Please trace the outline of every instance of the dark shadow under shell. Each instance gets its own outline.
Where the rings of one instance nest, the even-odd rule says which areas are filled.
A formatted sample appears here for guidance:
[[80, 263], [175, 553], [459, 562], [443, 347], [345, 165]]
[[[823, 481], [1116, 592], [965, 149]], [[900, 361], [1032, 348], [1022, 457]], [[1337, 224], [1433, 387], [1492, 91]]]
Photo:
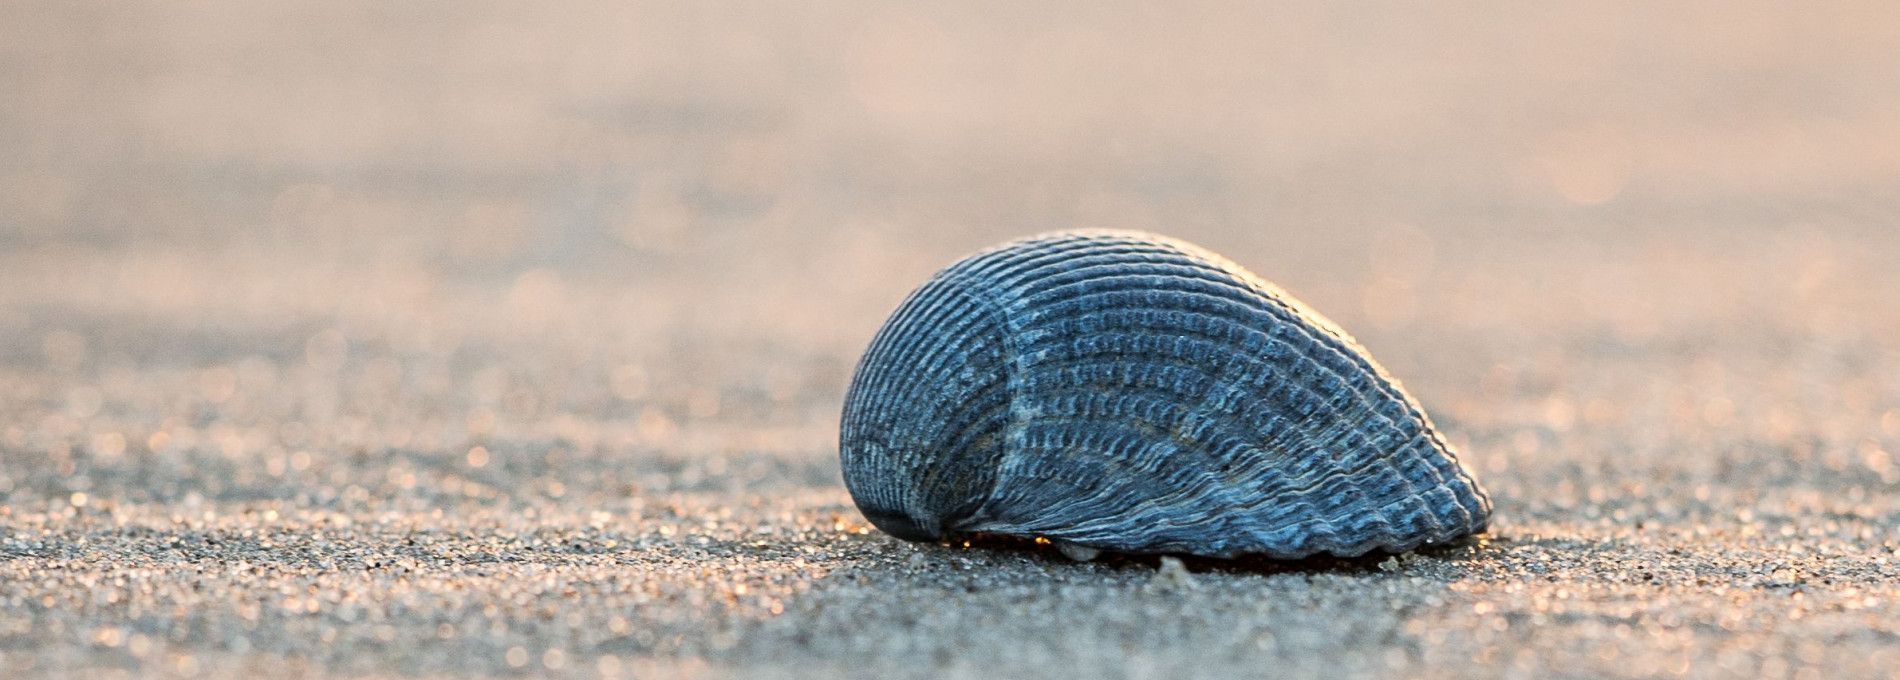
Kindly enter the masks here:
[[1301, 557], [1322, 553], [1349, 557], [1377, 549], [1400, 551], [1484, 531], [1491, 505], [1415, 403], [1345, 333], [1280, 290], [1232, 263], [1186, 243], [1138, 232], [1077, 232], [1034, 237], [971, 256], [945, 269], [911, 295], [881, 329], [860, 363], [845, 404], [840, 449], [844, 478], [855, 502], [873, 524], [898, 538], [925, 540], [970, 533], [1040, 537], [1116, 552]]

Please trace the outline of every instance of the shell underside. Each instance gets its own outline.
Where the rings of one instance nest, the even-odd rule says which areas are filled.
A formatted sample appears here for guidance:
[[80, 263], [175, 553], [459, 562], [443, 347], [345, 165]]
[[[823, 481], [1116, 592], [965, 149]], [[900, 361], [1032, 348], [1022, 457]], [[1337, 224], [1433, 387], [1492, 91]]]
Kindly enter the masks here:
[[1186, 243], [1143, 233], [1055, 233], [1012, 243], [954, 263], [911, 295], [884, 325], [861, 361], [845, 405], [839, 448], [846, 484], [866, 517], [889, 534], [918, 541], [971, 532], [1040, 537], [1117, 552], [1296, 558], [1322, 553], [1351, 557], [1377, 549], [1400, 551], [1484, 531], [1491, 504], [1418, 407], [1351, 338], [1280, 290], [1230, 262]]

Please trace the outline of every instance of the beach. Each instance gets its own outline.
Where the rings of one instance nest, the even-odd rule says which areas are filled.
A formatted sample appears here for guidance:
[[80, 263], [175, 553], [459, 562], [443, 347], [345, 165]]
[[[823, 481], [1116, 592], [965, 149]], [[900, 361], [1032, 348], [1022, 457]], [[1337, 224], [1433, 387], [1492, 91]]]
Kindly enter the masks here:
[[[1888, 57], [1900, 16], [1875, 3], [1795, 12], [1771, 4], [1373, 9], [1105, 4], [1054, 7], [584, 3], [535, 10], [492, 3], [209, 3], [13, 4], [0, 24], [0, 203], [0, 666], [9, 677], [1790, 677], [1893, 677], [1900, 667], [1900, 201], [1900, 65]], [[1045, 230], [1099, 227], [1148, 230], [1197, 242], [1276, 283], [1350, 332], [1417, 398], [1496, 505], [1488, 534], [1415, 553], [1293, 562], [1188, 560], [1185, 579], [1146, 556], [1072, 562], [1052, 550], [995, 542], [911, 544], [878, 533], [854, 508], [837, 467], [839, 409], [858, 358], [886, 316], [933, 272], [978, 249]]]

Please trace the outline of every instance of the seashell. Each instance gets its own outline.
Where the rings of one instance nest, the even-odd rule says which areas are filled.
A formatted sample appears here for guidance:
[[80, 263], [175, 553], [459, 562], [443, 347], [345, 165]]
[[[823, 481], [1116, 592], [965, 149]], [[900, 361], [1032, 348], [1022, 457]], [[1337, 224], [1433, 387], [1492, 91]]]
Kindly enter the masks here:
[[1297, 558], [1321, 553], [1353, 557], [1376, 549], [1397, 552], [1485, 531], [1491, 504], [1417, 404], [1348, 335], [1283, 291], [1224, 258], [1182, 241], [1136, 232], [1064, 232], [1028, 238], [970, 256], [948, 267], [911, 294], [877, 334], [857, 367], [842, 414], [840, 453], [844, 479], [857, 507], [881, 531], [916, 542], [977, 533], [1048, 539], [1079, 559], [1099, 551]]

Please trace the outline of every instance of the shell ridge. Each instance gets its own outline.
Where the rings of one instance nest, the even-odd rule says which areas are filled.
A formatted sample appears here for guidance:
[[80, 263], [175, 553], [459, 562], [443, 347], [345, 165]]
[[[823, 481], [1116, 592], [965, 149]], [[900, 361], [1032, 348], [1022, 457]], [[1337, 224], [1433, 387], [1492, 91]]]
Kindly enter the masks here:
[[[980, 285], [986, 277], [979, 267], [968, 273], [978, 285], [956, 289], [956, 293], [963, 297], [998, 329], [997, 338], [1001, 342], [995, 367], [1003, 373], [999, 382], [1002, 393], [1002, 410], [1013, 417], [1017, 391], [1014, 382], [1010, 347], [1014, 333], [1007, 317], [991, 296], [975, 294], [972, 290], [985, 290]], [[953, 530], [965, 523], [972, 512], [979, 512], [996, 488], [999, 477], [998, 470], [992, 466], [987, 489], [973, 489], [961, 507], [947, 510], [938, 520], [944, 530]], [[1008, 445], [1007, 430], [1010, 417], [1002, 420], [1003, 436], [998, 438], [998, 460], [1005, 455]], [[980, 464], [993, 466], [999, 461], [991, 459]], [[960, 454], [961, 450], [952, 450], [951, 455]]]
[[[999, 287], [1012, 289], [1023, 288], [1035, 282], [1061, 273], [1066, 267], [1079, 262], [1124, 266], [1145, 260], [1139, 257], [1131, 261], [1131, 256], [1162, 254], [1151, 247], [1143, 247], [1133, 244], [1111, 246], [1083, 241], [1064, 241], [1050, 244], [1034, 243], [1037, 249], [1026, 255], [1020, 265], [1014, 268], [1006, 275], [998, 276], [994, 281]], [[1087, 251], [1082, 255], [1069, 257], [1078, 251]]]
[[[956, 292], [957, 274], [954, 265], [951, 269], [939, 274], [911, 294], [880, 330], [860, 362], [847, 400], [885, 398], [871, 402], [876, 407], [869, 415], [878, 416], [887, 415], [886, 409], [898, 401], [888, 385], [903, 378], [899, 371], [886, 370], [878, 361], [888, 356], [899, 355], [933, 338], [909, 332], [918, 324], [937, 320], [945, 305], [953, 304], [960, 295]], [[939, 333], [933, 340], [942, 344], [952, 344], [962, 339], [962, 333]], [[964, 326], [958, 325], [953, 329], [961, 330]]]
[[[1347, 557], [1358, 556], [1377, 548], [1398, 551], [1410, 550], [1422, 544], [1443, 542], [1461, 534], [1456, 527], [1435, 526], [1420, 532], [1406, 532], [1394, 530], [1400, 523], [1391, 521], [1389, 511], [1406, 503], [1419, 503], [1418, 497], [1405, 497], [1378, 508], [1374, 514], [1359, 526], [1343, 528], [1330, 523], [1319, 522], [1280, 531], [1303, 529], [1312, 535], [1314, 544], [1310, 550], [1291, 557], [1302, 557], [1321, 552]], [[1340, 537], [1357, 532], [1363, 537], [1353, 542], [1344, 542]], [[1431, 514], [1427, 511], [1414, 514], [1427, 520]]]
[[[1111, 455], [1091, 456], [1081, 461], [1114, 473], [1100, 476], [1105, 481], [1091, 489], [1075, 489], [1092, 492], [1060, 496], [1055, 503], [1037, 505], [1034, 515], [1040, 517], [1073, 516], [1078, 508], [1099, 507], [1103, 512], [1091, 513], [1096, 519], [1064, 523], [1005, 521], [988, 523], [984, 530], [1002, 529], [1032, 532], [1058, 538], [1100, 544], [1106, 547], [1129, 547], [1145, 542], [1139, 541], [1105, 542], [1095, 538], [1095, 534], [1120, 528], [1149, 526], [1153, 523], [1142, 521], [1141, 508], [1153, 504], [1146, 502], [1132, 509], [1137, 512], [1114, 512], [1129, 509], [1113, 506], [1113, 498], [1127, 496], [1150, 478], [1141, 472], [1153, 473], [1161, 471], [1161, 463], [1150, 469], [1139, 465], [1131, 466], [1126, 457], [1111, 454], [1127, 451], [1130, 438], [1115, 436], [1122, 433], [1100, 427], [1090, 431], [1056, 428], [1052, 422], [1038, 424], [1045, 437], [1054, 438], [1051, 449], [1101, 451]], [[1031, 459], [1030, 472], [1039, 472], [1049, 462], [1045, 459]], [[1138, 450], [1168, 446], [1165, 442], [1148, 440]], [[1149, 499], [1159, 498], [1156, 494], [1138, 494]], [[1050, 475], [1059, 483], [1066, 481], [1059, 475]]]
[[[1313, 359], [1302, 357], [1317, 369], [1307, 381], [1293, 381], [1278, 388], [1301, 395], [1299, 402], [1311, 406], [1271, 440], [1281, 446], [1312, 451], [1321, 457], [1292, 457], [1300, 479], [1309, 483], [1295, 485], [1291, 492], [1301, 497], [1312, 497], [1333, 480], [1359, 480], [1366, 483], [1347, 487], [1349, 493], [1361, 494], [1376, 483], [1378, 493], [1365, 497], [1369, 501], [1420, 496], [1428, 489], [1445, 486], [1445, 479], [1422, 459], [1414, 444], [1422, 433], [1422, 424], [1400, 412], [1397, 417], [1386, 408], [1391, 397], [1368, 389], [1362, 374], [1340, 374]], [[1380, 432], [1336, 428], [1348, 414], [1358, 414], [1359, 422], [1379, 424]], [[1339, 517], [1338, 512], [1350, 503], [1321, 501], [1317, 504], [1326, 509], [1322, 517], [1329, 522]], [[1329, 455], [1332, 460], [1322, 466], [1320, 458]], [[1285, 436], [1297, 437], [1297, 442], [1285, 442]]]
[[1103, 276], [1130, 274], [1129, 268], [1141, 268], [1140, 274], [1168, 274], [1189, 278], [1201, 278], [1209, 280], [1220, 280], [1222, 272], [1207, 266], [1175, 261], [1166, 257], [1168, 252], [1150, 249], [1112, 249], [1102, 248], [1058, 263], [1064, 266], [1039, 278], [1024, 282], [1023, 293], [1027, 296], [1044, 295], [1052, 289]]
[[[1330, 351], [1326, 358], [1337, 358], [1341, 361], [1332, 362], [1342, 367], [1348, 367], [1370, 372], [1368, 364], [1354, 360], [1350, 352], [1342, 351], [1341, 347], [1327, 347]], [[1243, 307], [1258, 312], [1276, 320], [1295, 326], [1299, 325], [1298, 321], [1275, 314], [1270, 307], [1249, 305]], [[1079, 310], [1073, 313], [1080, 316], [1104, 311], [1100, 306], [1091, 307], [1076, 300], [1072, 300], [1063, 308]], [[1391, 397], [1398, 403], [1413, 411], [1419, 410], [1407, 400], [1397, 398], [1388, 381], [1384, 384], [1374, 383], [1386, 396]], [[1230, 297], [1209, 295], [1208, 298], [1238, 303], [1244, 305], [1244, 300]], [[1119, 291], [1112, 290], [1101, 290], [1099, 291], [1090, 291], [1090, 296], [1104, 295], [1116, 295]], [[1314, 345], [1325, 346], [1329, 343], [1313, 342]], [[1205, 311], [1189, 308], [1184, 311]], [[1336, 374], [1340, 371], [1336, 368], [1331, 371]], [[1356, 348], [1356, 345], [1350, 345], [1345, 348]], [[1116, 307], [1110, 305], [1110, 312]], [[1304, 351], [1296, 347], [1295, 351]], [[1061, 316], [1054, 320], [1062, 320]], [[1209, 313], [1208, 316], [1218, 316]], [[1306, 337], [1312, 337], [1309, 333]]]
[[[1135, 517], [1142, 517], [1144, 507], [1180, 507], [1182, 502], [1200, 503], [1208, 493], [1226, 487], [1213, 473], [1217, 466], [1203, 466], [1198, 469], [1169, 456], [1142, 456], [1138, 454], [1149, 452], [1192, 452], [1158, 423], [1179, 418], [1173, 414], [1155, 412], [1159, 409], [1181, 411], [1179, 407], [1170, 409], [1165, 405], [1178, 394], [1170, 392], [1129, 390], [1112, 396], [1096, 395], [1096, 399], [1078, 404], [1073, 414], [1063, 417], [1059, 421], [1094, 423], [1099, 428], [1118, 428], [1135, 437], [1122, 437], [1119, 442], [1135, 441], [1136, 446], [1129, 453], [1132, 459], [1154, 461], [1153, 466], [1137, 465], [1133, 469], [1138, 472], [1157, 473], [1166, 468], [1178, 469], [1177, 476], [1192, 473], [1198, 481], [1192, 484], [1182, 484], [1178, 478], [1171, 478], [1160, 494], [1149, 494], [1136, 499], [1137, 504], [1127, 509]], [[1111, 399], [1137, 400], [1148, 409], [1142, 416], [1104, 426], [1098, 418], [1116, 410]], [[1143, 523], [1152, 535], [1162, 523], [1150, 521]], [[1204, 451], [1197, 451], [1197, 459], [1212, 461]], [[1218, 516], [1210, 515], [1213, 524], [1222, 524]], [[1103, 432], [1104, 436], [1114, 431], [1110, 429]]]
[[[1151, 439], [1133, 454], [1138, 458], [1143, 451], [1152, 451], [1158, 448], [1193, 452], [1212, 463], [1219, 464], [1207, 452], [1194, 447], [1184, 448], [1173, 442], [1157, 423], [1177, 423], [1185, 420], [1191, 411], [1187, 408], [1176, 407], [1168, 414], [1147, 414], [1148, 418], [1132, 423]], [[1204, 472], [1200, 483], [1189, 485], [1176, 485], [1173, 491], [1149, 495], [1142, 506], [1164, 505], [1171, 501], [1206, 496], [1208, 489], [1222, 487], [1211, 473]], [[1072, 366], [1114, 366], [1113, 360], [1096, 354], [1070, 353], [1057, 364], [1043, 363], [1032, 367], [1037, 373], [1059, 378]], [[1219, 369], [1209, 375], [1201, 364], [1171, 359], [1169, 354], [1154, 354], [1140, 364], [1146, 366], [1164, 362], [1180, 370], [1202, 373], [1209, 384], [1220, 384]], [[1148, 402], [1163, 405], [1182, 396], [1179, 392], [1156, 387], [1142, 390], [1130, 389], [1125, 383], [1117, 393], [1128, 396], [1157, 396]], [[1046, 424], [1069, 421], [1090, 422], [1091, 415], [1098, 415], [1102, 409], [1085, 406], [1072, 415], [1054, 416], [1044, 412], [1040, 419]], [[1073, 540], [1087, 540], [1086, 527], [1076, 526], [1055, 535]], [[1086, 391], [1077, 393], [1077, 397], [1101, 401], [1105, 395]], [[1124, 337], [1140, 340], [1129, 333], [1104, 333], [1090, 339], [1101, 340], [1108, 336]], [[1051, 505], [1046, 512], [1060, 514], [1069, 508]], [[1138, 507], [1129, 510], [1140, 516]]]
[[[950, 517], [945, 517], [946, 527], [958, 531], [970, 531], [969, 527], [983, 522], [990, 512], [990, 506], [998, 497], [1013, 451], [1020, 450], [1023, 426], [1029, 419], [1020, 407], [1021, 379], [1020, 363], [1021, 353], [1017, 345], [1020, 329], [1001, 298], [1007, 289], [987, 284], [983, 289], [990, 292], [979, 300], [1001, 329], [998, 368], [1002, 373], [1005, 418], [1001, 421], [996, 459], [988, 462], [993, 465], [989, 488], [975, 495], [970, 506]], [[1008, 257], [996, 257], [997, 250], [971, 259], [989, 258], [973, 267], [971, 275], [980, 283], [991, 284], [999, 269], [1006, 271], [1015, 264]]]
[[[966, 466], [929, 464], [937, 458], [964, 455], [966, 451], [925, 450], [914, 455], [923, 459], [908, 467], [923, 471], [904, 485], [862, 483], [851, 471], [861, 467], [853, 441], [863, 441], [865, 447], [882, 446], [866, 435], [867, 426], [888, 428], [893, 421], [893, 409], [925, 407], [940, 412], [945, 400], [963, 396], [982, 396], [987, 390], [980, 384], [968, 395], [949, 394], [943, 387], [961, 377], [967, 382], [980, 378], [960, 364], [977, 357], [983, 333], [979, 329], [989, 311], [981, 298], [968, 291], [962, 266], [954, 265], [913, 293], [880, 331], [880, 336], [866, 353], [847, 399], [847, 417], [841, 431], [841, 459], [846, 465], [845, 482], [855, 498], [861, 494], [870, 505], [881, 508], [923, 508], [922, 499], [943, 493], [945, 484], [956, 481], [941, 474], [946, 468]], [[956, 332], [933, 334], [909, 333], [917, 324], [939, 325], [947, 319]], [[938, 445], [958, 443], [965, 433], [937, 427]], [[942, 517], [918, 518], [912, 511], [903, 512], [912, 521], [941, 522]], [[981, 475], [987, 466], [979, 464], [970, 469]], [[915, 379], [918, 369], [926, 373], [926, 379]], [[982, 424], [965, 422], [960, 430]], [[940, 532], [939, 526], [921, 528]]]
[[[1396, 442], [1388, 441], [1388, 445], [1384, 447], [1394, 456], [1407, 456], [1406, 449], [1416, 440], [1419, 433], [1423, 428], [1415, 421], [1401, 421], [1391, 419], [1389, 415], [1376, 408], [1369, 401], [1361, 408], [1376, 413], [1378, 418], [1385, 420], [1388, 426], [1387, 431], [1407, 438]], [[1217, 401], [1241, 388], [1236, 385], [1229, 385], [1224, 391], [1209, 393], [1204, 401]], [[1307, 401], [1314, 401], [1323, 396], [1315, 391], [1309, 386], [1295, 383], [1295, 388], [1308, 395], [1315, 398]], [[1345, 394], [1358, 394], [1361, 399], [1382, 397], [1385, 395], [1379, 395], [1353, 390]], [[1269, 441], [1281, 449], [1298, 448], [1278, 439]], [[1276, 338], [1269, 338], [1265, 341], [1284, 345], [1288, 344], [1284, 339]], [[1349, 376], [1335, 374], [1342, 384], [1353, 382], [1348, 380]], [[1408, 481], [1418, 475], [1401, 474], [1398, 476]], [[1301, 430], [1310, 435], [1314, 428], [1304, 427]], [[1410, 493], [1416, 494], [1422, 491], [1413, 487]], [[1349, 410], [1345, 408], [1336, 408], [1332, 410], [1343, 412]], [[1296, 353], [1299, 349], [1297, 345], [1289, 345]], [[1427, 473], [1434, 477], [1438, 477], [1434, 470]], [[1311, 421], [1310, 416], [1302, 421]]]
[[[1242, 433], [1253, 433], [1256, 437], [1245, 440], [1258, 444], [1275, 444], [1275, 440], [1261, 440], [1256, 435], [1265, 434], [1246, 417], [1249, 412], [1200, 408], [1198, 404], [1176, 408], [1177, 413], [1171, 420], [1186, 422], [1192, 417], [1203, 421], [1203, 428], [1213, 425], [1224, 425], [1219, 429]], [[1179, 360], [1156, 358], [1151, 360], [1177, 373], [1190, 373], [1210, 384], [1204, 403], [1220, 402], [1229, 396], [1240, 393], [1242, 385], [1231, 383], [1221, 383], [1218, 375], [1205, 369], [1201, 365]], [[1092, 356], [1068, 359], [1060, 364], [1038, 366], [1043, 372], [1062, 373], [1076, 367], [1114, 367], [1113, 358]], [[1156, 396], [1179, 398], [1197, 396], [1182, 393], [1169, 386], [1123, 382], [1117, 386], [1119, 392], [1131, 394], [1151, 394]], [[1281, 389], [1297, 390], [1317, 396], [1310, 388], [1289, 383]], [[1091, 391], [1075, 391], [1074, 394], [1093, 395]], [[1044, 414], [1044, 420], [1059, 416]]]
[[[900, 372], [880, 366], [874, 371], [861, 371], [860, 375], [876, 379], [863, 389], [862, 393], [881, 395], [885, 397], [868, 405], [867, 416], [874, 420], [884, 420], [892, 408], [918, 404], [917, 392], [924, 391], [929, 396], [942, 397], [924, 389], [936, 381], [912, 381], [905, 387], [889, 386], [889, 382], [901, 378]], [[880, 356], [912, 356], [920, 352], [924, 355], [914, 359], [913, 366], [926, 367], [931, 370], [948, 369], [939, 362], [940, 354], [955, 349], [960, 334], [944, 334], [935, 344], [917, 343], [899, 344]], [[954, 300], [958, 295], [953, 291], [942, 291], [938, 300], [932, 300], [920, 309], [920, 316], [928, 317], [948, 300]], [[955, 318], [954, 328], [965, 329], [970, 324], [969, 314], [962, 314]], [[901, 333], [903, 325], [895, 328]]]
[[[994, 522], [970, 528], [981, 531], [1028, 531], [1079, 542], [1094, 543], [1106, 548], [1143, 550], [1166, 544], [1162, 539], [1101, 541], [1095, 535], [1122, 526], [1190, 526], [1196, 524], [1218, 524], [1218, 503], [1196, 503], [1206, 509], [1198, 514], [1185, 514], [1175, 521], [1157, 522], [1146, 509], [1160, 508], [1179, 513], [1185, 509], [1178, 505], [1171, 505], [1167, 496], [1153, 496], [1121, 513], [1104, 515], [1097, 521], [1058, 526], [1033, 522]], [[1102, 494], [1122, 488], [1118, 485], [1089, 496], [1072, 497], [1058, 504], [1041, 507], [1039, 514], [1058, 515], [1082, 506], [1097, 505]], [[1278, 550], [1286, 542], [1272, 537], [1284, 532], [1287, 527], [1264, 527], [1245, 533], [1255, 540], [1246, 549]], [[1204, 501], [1210, 490], [1219, 491], [1217, 483], [1183, 488], [1181, 495]], [[1104, 450], [1116, 448], [1110, 444], [1081, 440], [1063, 444], [1068, 447]], [[1298, 514], [1299, 510], [1313, 508], [1309, 501], [1281, 497], [1288, 504], [1286, 511]], [[1417, 503], [1419, 496], [1401, 496], [1390, 504]], [[1330, 532], [1337, 522], [1328, 520], [1314, 525]], [[1112, 458], [1094, 461], [1104, 467], [1118, 467]], [[1078, 418], [1083, 422], [1096, 423], [1086, 418]], [[1150, 530], [1145, 536], [1157, 533]]]
[[[1408, 418], [1429, 435], [1438, 456], [1443, 456], [1444, 465], [1432, 465], [1434, 482], [1443, 487], [1454, 481], [1464, 489], [1458, 506], [1463, 517], [1460, 523], [1480, 529], [1486, 525], [1490, 508], [1489, 498], [1461, 464], [1456, 453], [1438, 434], [1436, 428], [1419, 404], [1397, 386], [1397, 382], [1352, 337], [1326, 318], [1275, 286], [1242, 267], [1211, 253], [1204, 253], [1216, 262], [1227, 262], [1236, 272], [1238, 277], [1266, 298], [1281, 307], [1281, 311], [1308, 322], [1292, 324], [1311, 337], [1310, 329], [1317, 329], [1330, 338], [1332, 343], [1315, 342], [1371, 377], [1371, 383], [1388, 399], [1400, 405]], [[1444, 475], [1444, 466], [1455, 471], [1455, 477]], [[1472, 500], [1468, 506], [1463, 500], [1464, 496]]]
[[[1029, 421], [1043, 414], [1031, 411], [1019, 398], [1026, 370], [1025, 366], [1034, 356], [1016, 344], [1025, 328], [1022, 314], [1016, 312], [1023, 283], [1041, 278], [1049, 266], [1061, 263], [1063, 256], [1078, 250], [1090, 250], [1100, 246], [1079, 234], [1058, 234], [1048, 237], [1033, 237], [972, 256], [969, 261], [983, 261], [972, 268], [984, 281], [992, 295], [985, 300], [993, 305], [1004, 328], [1004, 367], [1010, 387], [1010, 420], [1006, 426], [992, 489], [983, 502], [955, 524], [963, 530], [980, 531], [999, 524], [989, 518], [994, 516], [993, 505], [1011, 498], [1003, 489], [1004, 482], [1022, 469]], [[1020, 249], [1020, 255], [1012, 257], [1010, 251]]]
[[[1276, 338], [1271, 340], [1285, 345], [1292, 352], [1303, 356], [1309, 363], [1327, 374], [1343, 385], [1350, 385], [1364, 382], [1366, 387], [1374, 388], [1364, 392], [1357, 389], [1351, 391], [1363, 402], [1363, 410], [1370, 412], [1377, 418], [1385, 421], [1389, 429], [1398, 435], [1416, 434], [1420, 424], [1414, 418], [1395, 418], [1393, 413], [1376, 405], [1370, 400], [1380, 398], [1391, 399], [1390, 393], [1380, 389], [1378, 385], [1369, 381], [1354, 380], [1352, 376], [1339, 373], [1339, 364], [1351, 365], [1347, 362], [1335, 362], [1330, 366], [1322, 358], [1308, 355], [1306, 350], [1295, 343]], [[1376, 456], [1368, 459], [1366, 467], [1373, 465], [1383, 465], [1386, 469], [1386, 477], [1399, 480], [1406, 488], [1403, 495], [1416, 496], [1425, 491], [1410, 482], [1421, 472], [1432, 481], [1432, 486], [1442, 485], [1443, 480], [1440, 474], [1429, 466], [1423, 467], [1409, 464], [1405, 466], [1412, 474], [1399, 470], [1392, 459], [1409, 455], [1401, 442], [1401, 447], [1387, 452], [1388, 456]], [[1082, 301], [1071, 299], [1072, 307], [1084, 310], [1081, 314], [1085, 316], [1092, 313], [1101, 313], [1099, 306], [1091, 306]], [[1269, 314], [1268, 310], [1252, 306], [1245, 306], [1242, 311], [1253, 312], [1247, 316]], [[1398, 412], [1406, 416], [1412, 415], [1406, 404], [1398, 402]], [[1309, 344], [1321, 345], [1327, 352], [1336, 354], [1339, 350], [1334, 347], [1327, 347], [1327, 343], [1314, 342]], [[1310, 439], [1314, 428], [1302, 426], [1299, 430], [1307, 436], [1303, 439]], [[1209, 284], [1227, 288], [1233, 284], [1223, 281], [1208, 281]], [[1208, 318], [1230, 323], [1235, 320], [1208, 314]], [[1302, 448], [1297, 446], [1288, 446], [1286, 442], [1279, 442], [1276, 448], [1287, 449]], [[1302, 387], [1302, 391], [1313, 397], [1322, 397], [1308, 388]], [[1306, 486], [1313, 487], [1320, 486], [1320, 481]], [[1332, 410], [1344, 412], [1348, 409], [1336, 408]], [[1118, 309], [1111, 305], [1110, 310]], [[1181, 329], [1168, 329], [1177, 332]], [[1311, 420], [1310, 416], [1302, 420]], [[1190, 313], [1198, 313], [1197, 309]], [[1245, 329], [1245, 323], [1240, 326]], [[1231, 338], [1219, 338], [1225, 340]]]
[[[1174, 550], [1223, 556], [1247, 552], [1284, 557], [1414, 547], [1485, 529], [1491, 502], [1417, 402], [1339, 326], [1248, 269], [1192, 244], [1144, 233], [1093, 230], [1048, 234], [1013, 241], [955, 262], [906, 299], [872, 342], [850, 387], [840, 442], [847, 484], [862, 508], [899, 508], [914, 521], [935, 521], [936, 531], [1029, 531], [1085, 545], [1128, 551]], [[910, 482], [855, 482], [865, 465], [886, 466]], [[927, 437], [920, 445], [887, 439], [897, 435]]]
[[[1190, 282], [1220, 287], [1233, 294], [1224, 296], [1242, 302], [1258, 296], [1245, 282], [1213, 269], [1170, 262], [1148, 260], [1133, 262], [1125, 260], [1114, 260], [1109, 262], [1089, 263], [1074, 270], [1065, 271], [1036, 282], [1041, 285], [1025, 290], [1025, 297], [1055, 297], [1065, 290], [1107, 279], [1121, 278], [1134, 279], [1150, 277], [1182, 283]], [[1129, 271], [1137, 266], [1140, 271]], [[1120, 270], [1109, 273], [1105, 270]]]
[[[1255, 336], [1264, 344], [1280, 347], [1294, 357], [1302, 358], [1344, 381], [1345, 377], [1326, 369], [1322, 363], [1308, 355], [1300, 345], [1281, 338], [1274, 338], [1248, 328], [1242, 324], [1233, 324], [1236, 332]], [[1231, 343], [1235, 334], [1213, 334], [1172, 327], [1169, 332], [1183, 337], [1205, 342], [1209, 346], [1219, 346]], [[1134, 329], [1123, 331], [1103, 332], [1090, 339], [1110, 344], [1118, 338], [1131, 338], [1139, 340]], [[1073, 363], [1061, 362], [1040, 363], [1033, 366], [1032, 371], [1059, 370], [1075, 364], [1086, 363], [1092, 359], [1076, 358]], [[1402, 434], [1405, 428], [1399, 426], [1401, 421], [1380, 413], [1383, 421]], [[1244, 363], [1253, 357], [1238, 352], [1234, 357], [1229, 358], [1228, 363]], [[1143, 361], [1172, 361], [1148, 355]], [[1226, 393], [1208, 395], [1207, 401], [1218, 399]], [[1101, 314], [1115, 314], [1116, 309], [1094, 312]], [[1324, 396], [1314, 392], [1309, 388], [1305, 392], [1317, 397]], [[1194, 365], [1183, 360], [1181, 365]], [[1210, 377], [1217, 375], [1210, 372]]]
[[[1350, 475], [1341, 475], [1335, 478], [1328, 478], [1307, 486], [1282, 488], [1280, 493], [1291, 494], [1296, 500], [1289, 500], [1284, 497], [1262, 495], [1247, 503], [1240, 503], [1229, 506], [1231, 510], [1247, 511], [1265, 503], [1284, 503], [1291, 507], [1295, 505], [1317, 509], [1310, 501], [1298, 500], [1340, 482]], [[1045, 425], [1050, 425], [1073, 422], [1100, 426], [1100, 422], [1092, 417], [1089, 412], [1065, 416], [1055, 416], [1045, 415], [1038, 419]], [[1363, 471], [1363, 468], [1348, 468], [1341, 471], [1348, 473]], [[1416, 495], [1406, 495], [1399, 498], [1416, 498]], [[1268, 527], [1268, 530], [1276, 530], [1280, 527]]]
[[[1311, 344], [1329, 346], [1341, 360], [1341, 364], [1374, 374], [1382, 379], [1381, 389], [1389, 394], [1393, 392], [1390, 378], [1374, 363], [1364, 360], [1356, 354], [1363, 354], [1364, 349], [1348, 336], [1330, 335], [1313, 336], [1304, 326], [1313, 325], [1295, 309], [1287, 306], [1285, 301], [1269, 295], [1260, 295], [1277, 304], [1263, 305], [1247, 305], [1245, 297], [1238, 295], [1208, 295], [1208, 297], [1233, 301], [1300, 330], [1308, 337], [1316, 341]], [[1263, 294], [1263, 291], [1242, 284], [1248, 283], [1238, 278], [1226, 281], [1192, 277], [1179, 277], [1180, 282], [1195, 281], [1204, 283], [1223, 292]], [[1117, 291], [1111, 290], [1089, 291], [1093, 294], [1109, 294]], [[1213, 292], [1206, 290], [1198, 290], [1197, 292]], [[1405, 403], [1404, 399], [1396, 400]]]
[[1278, 286], [1223, 256], [1192, 244], [1163, 236], [1159, 239], [1239, 274], [1240, 278], [1264, 297], [1277, 303], [1294, 315], [1309, 320], [1313, 326], [1353, 351], [1344, 352], [1347, 358], [1372, 374], [1392, 396], [1407, 406], [1430, 433], [1433, 442], [1475, 504], [1465, 508], [1470, 516], [1467, 521], [1482, 530], [1487, 524], [1491, 508], [1489, 496], [1464, 467], [1455, 450], [1444, 441], [1422, 407], [1408, 394], [1397, 388], [1398, 381], [1373, 360], [1358, 341], [1324, 315], [1302, 303]]

